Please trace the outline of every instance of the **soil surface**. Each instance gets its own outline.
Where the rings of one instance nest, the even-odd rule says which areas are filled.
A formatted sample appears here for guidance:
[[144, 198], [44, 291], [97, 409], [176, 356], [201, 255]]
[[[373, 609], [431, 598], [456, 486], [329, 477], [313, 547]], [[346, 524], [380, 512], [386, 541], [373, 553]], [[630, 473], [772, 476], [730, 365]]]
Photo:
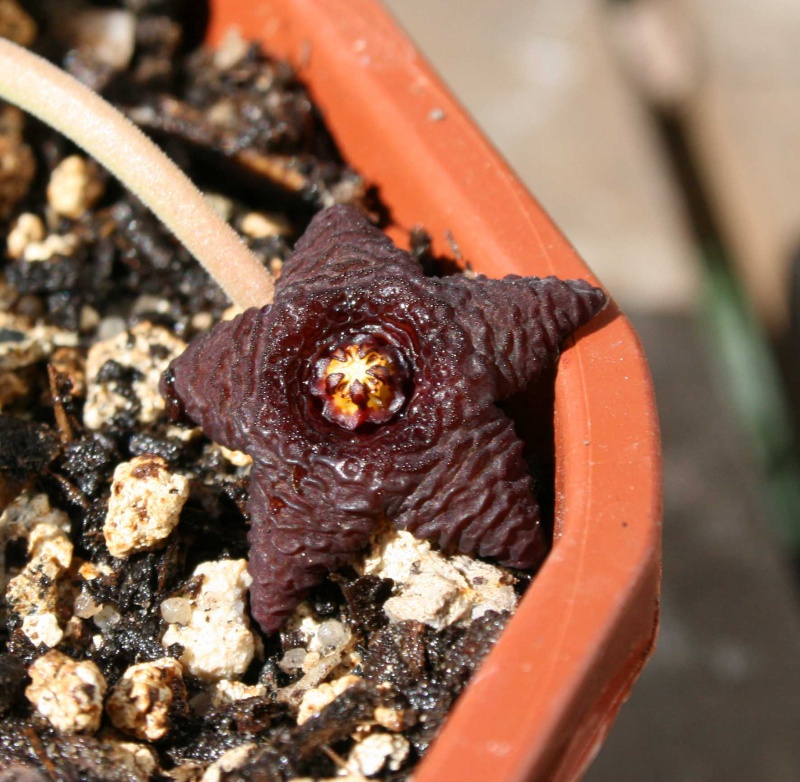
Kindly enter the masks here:
[[[382, 530], [361, 564], [331, 577], [309, 597], [280, 635], [264, 637], [247, 615], [248, 456], [218, 447], [197, 430], [171, 426], [156, 388], [160, 374], [191, 338], [232, 313], [224, 296], [203, 270], [142, 205], [73, 145], [16, 109], [0, 104], [0, 552], [0, 780], [179, 780], [406, 779], [433, 739], [453, 703], [499, 632], [525, 585], [526, 577], [462, 556], [447, 557], [402, 533]], [[232, 36], [216, 53], [198, 47], [203, 28], [193, 3], [174, 0], [59, 5], [55, 18], [49, 3], [0, 0], [0, 33], [38, 51], [111, 100], [167, 150], [276, 275], [289, 249], [316, 210], [337, 203], [355, 204], [377, 219], [384, 213], [359, 176], [343, 162], [314, 105], [287, 65], [268, 60], [253, 46]], [[394, 621], [390, 601], [417, 599], [419, 619]], [[437, 603], [415, 596], [414, 579], [438, 578]], [[426, 237], [421, 232], [411, 243], [428, 266]]]

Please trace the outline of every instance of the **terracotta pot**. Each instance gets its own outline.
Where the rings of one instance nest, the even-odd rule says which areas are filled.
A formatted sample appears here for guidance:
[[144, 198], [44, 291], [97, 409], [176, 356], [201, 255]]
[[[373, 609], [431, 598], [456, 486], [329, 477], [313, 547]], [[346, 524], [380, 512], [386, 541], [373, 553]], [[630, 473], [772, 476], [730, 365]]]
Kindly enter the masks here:
[[[452, 780], [564, 780], [578, 777], [597, 751], [653, 647], [657, 623], [660, 570], [660, 459], [658, 425], [647, 365], [631, 325], [612, 303], [561, 356], [555, 389], [556, 529], [554, 548], [499, 641], [469, 685], [416, 775], [416, 782]], [[210, 39], [216, 41], [235, 24], [247, 38], [262, 40], [266, 51], [293, 62], [322, 110], [345, 158], [377, 187], [395, 222], [393, 238], [402, 243], [410, 228], [420, 223], [433, 235], [435, 252], [452, 255], [447, 231], [477, 270], [496, 277], [511, 273], [592, 278], [590, 270], [453, 99], [389, 15], [375, 0], [214, 0]]]

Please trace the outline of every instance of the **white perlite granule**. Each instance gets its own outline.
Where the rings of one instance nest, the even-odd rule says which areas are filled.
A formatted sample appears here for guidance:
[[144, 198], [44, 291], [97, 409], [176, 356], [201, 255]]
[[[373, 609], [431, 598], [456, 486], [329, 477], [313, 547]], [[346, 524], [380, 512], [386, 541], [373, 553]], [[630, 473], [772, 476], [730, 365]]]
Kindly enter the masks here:
[[252, 465], [252, 457], [243, 452], [229, 449], [219, 445], [219, 449], [225, 459], [233, 465], [237, 467], [248, 467]]
[[8, 256], [16, 260], [23, 258], [24, 253], [29, 244], [41, 242], [45, 236], [45, 228], [42, 219], [36, 214], [25, 212], [17, 217], [8, 234], [6, 244]]
[[240, 230], [248, 236], [252, 238], [265, 238], [270, 237], [285, 236], [291, 233], [291, 226], [289, 222], [283, 215], [258, 212], [250, 212], [243, 216], [240, 222]]
[[50, 207], [60, 216], [77, 219], [102, 196], [104, 188], [97, 164], [79, 155], [71, 155], [62, 160], [52, 171], [47, 188], [47, 197]]
[[167, 624], [173, 624], [186, 625], [190, 622], [192, 614], [192, 606], [190, 600], [184, 597], [175, 597], [165, 599], [160, 606], [160, 612], [163, 619]]
[[181, 510], [189, 495], [189, 482], [185, 477], [171, 473], [167, 463], [162, 457], [152, 454], [145, 454], [118, 465], [115, 469], [103, 532], [107, 547], [114, 557], [125, 558], [136, 552], [149, 550], [160, 547], [178, 524]]
[[61, 21], [61, 27], [56, 33], [70, 48], [79, 50], [83, 53], [90, 53], [91, 58], [115, 70], [123, 70], [128, 67], [134, 52], [136, 41], [136, 16], [129, 10], [106, 8], [76, 8], [72, 7]]
[[74, 235], [70, 234], [63, 235], [59, 234], [50, 234], [41, 241], [28, 243], [23, 252], [23, 259], [27, 262], [38, 262], [51, 260], [55, 256], [71, 256], [77, 247], [77, 239]]
[[186, 708], [186, 693], [182, 675], [182, 666], [176, 659], [166, 657], [158, 660], [133, 665], [126, 670], [109, 695], [106, 705], [106, 710], [114, 726], [125, 733], [142, 740], [159, 741], [167, 736], [171, 727], [170, 713], [176, 708]]
[[376, 775], [385, 767], [392, 771], [398, 771], [410, 753], [410, 744], [403, 736], [381, 732], [373, 732], [355, 744], [348, 757], [347, 768], [353, 772], [368, 777]]
[[26, 690], [26, 697], [42, 715], [59, 731], [71, 733], [93, 733], [99, 728], [103, 709], [103, 699], [106, 689], [105, 679], [96, 664], [90, 660], [77, 662], [56, 650], [52, 650], [32, 663], [27, 672], [32, 681]]
[[305, 644], [286, 651], [277, 666], [289, 674], [302, 671], [304, 675], [297, 681], [280, 689], [277, 694], [278, 700], [298, 706], [305, 693], [316, 688], [336, 670], [340, 673], [355, 666], [357, 656], [353, 650], [353, 636], [349, 627], [336, 619], [321, 619], [313, 611], [307, 602], [302, 602], [295, 610], [293, 614], [287, 621], [283, 632], [289, 634], [295, 642]]
[[253, 698], [264, 698], [267, 694], [267, 687], [263, 684], [258, 684], [248, 685], [241, 682], [223, 679], [213, 684], [209, 690], [211, 697], [211, 702], [214, 708], [218, 708], [238, 701]]
[[[52, 648], [63, 639], [63, 631], [59, 623], [58, 610], [60, 583], [72, 563], [73, 547], [69, 537], [70, 523], [65, 513], [51, 508], [47, 496], [42, 494], [31, 496], [23, 493], [0, 515], [0, 585], [3, 589], [8, 610], [22, 619], [22, 631], [35, 646], [42, 644]], [[6, 583], [4, 550], [7, 542], [16, 539], [27, 539], [28, 562], [19, 574]]]
[[0, 371], [9, 371], [32, 365], [51, 355], [57, 347], [75, 347], [79, 341], [77, 334], [41, 324], [30, 326], [26, 320], [0, 310], [0, 367]]
[[243, 766], [249, 757], [256, 749], [258, 745], [251, 743], [247, 743], [229, 750], [224, 753], [213, 763], [206, 769], [199, 782], [220, 782], [239, 767]]
[[116, 334], [112, 337], [96, 343], [89, 349], [86, 365], [87, 397], [83, 415], [85, 426], [90, 429], [97, 429], [121, 412], [133, 409], [131, 401], [118, 392], [115, 381], [100, 382], [97, 377], [104, 365], [110, 360], [139, 373], [131, 385], [138, 404], [137, 418], [142, 423], [153, 423], [164, 410], [165, 404], [158, 390], [158, 384], [161, 376], [171, 361], [184, 351], [186, 344], [166, 329], [148, 322], [138, 323], [132, 330]]
[[384, 603], [384, 611], [392, 623], [407, 620], [420, 621], [438, 630], [457, 622], [469, 622], [489, 611], [510, 612], [516, 608], [518, 598], [513, 588], [514, 579], [505, 569], [463, 555], [455, 555], [448, 558], [432, 548], [429, 542], [416, 539], [410, 532], [389, 530], [380, 535], [364, 562], [363, 573], [395, 580], [395, 594]]
[[297, 719], [298, 725], [303, 723], [320, 712], [344, 692], [351, 687], [363, 681], [359, 676], [348, 674], [332, 681], [323, 683], [317, 687], [304, 693], [298, 710]]
[[98, 734], [97, 738], [111, 748], [111, 755], [119, 769], [124, 769], [128, 775], [127, 782], [148, 782], [158, 767], [157, 761], [153, 751], [149, 746], [131, 741], [119, 741], [113, 730], [105, 729]]
[[249, 620], [246, 608], [246, 594], [251, 582], [245, 559], [200, 563], [192, 575], [202, 582], [196, 597], [189, 597], [191, 604], [191, 616], [186, 624], [171, 623], [162, 637], [162, 645], [165, 649], [176, 642], [185, 648], [180, 659], [186, 671], [203, 680], [236, 679], [246, 671], [255, 654], [255, 639], [249, 628]]
[[[63, 511], [51, 507], [48, 496], [44, 494], [32, 494], [25, 492], [13, 501], [0, 515], [0, 548], [4, 549], [6, 544], [12, 540], [28, 539], [33, 529], [40, 524], [52, 525], [66, 534], [70, 533], [71, 526], [69, 518]], [[4, 565], [4, 558], [0, 558], [0, 574]]]

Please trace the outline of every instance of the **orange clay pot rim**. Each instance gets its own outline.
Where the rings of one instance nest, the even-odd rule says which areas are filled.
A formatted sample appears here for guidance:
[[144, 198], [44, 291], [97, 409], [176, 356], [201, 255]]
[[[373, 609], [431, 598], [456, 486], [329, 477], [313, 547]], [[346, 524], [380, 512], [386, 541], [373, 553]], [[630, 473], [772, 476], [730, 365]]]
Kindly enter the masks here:
[[[660, 456], [657, 418], [647, 366], [632, 327], [613, 303], [562, 354], [556, 384], [556, 544], [492, 652], [482, 664], [414, 777], [417, 782], [453, 780], [575, 779], [595, 752], [651, 650], [655, 633], [660, 575]], [[400, 243], [417, 223], [431, 232], [436, 253], [451, 254], [454, 239], [467, 262], [495, 277], [510, 273], [594, 278], [588, 268], [450, 95], [386, 11], [374, 0], [213, 0], [209, 41], [218, 43], [232, 25], [246, 37], [261, 40], [268, 53], [292, 61], [320, 107], [345, 158], [377, 188], [395, 223], [389, 233]]]

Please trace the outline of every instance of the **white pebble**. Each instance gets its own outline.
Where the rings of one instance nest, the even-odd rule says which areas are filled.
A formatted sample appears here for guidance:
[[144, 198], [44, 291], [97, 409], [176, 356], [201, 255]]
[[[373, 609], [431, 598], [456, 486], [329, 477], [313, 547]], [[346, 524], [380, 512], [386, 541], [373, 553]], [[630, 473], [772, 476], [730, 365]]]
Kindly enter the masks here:
[[171, 473], [167, 463], [162, 457], [152, 454], [145, 454], [117, 466], [114, 473], [107, 513], [103, 528], [104, 537], [110, 553], [116, 558], [125, 558], [136, 552], [150, 550], [162, 545], [178, 524], [181, 510], [189, 495], [189, 481], [183, 476]]
[[339, 621], [334, 619], [330, 619], [323, 622], [320, 626], [317, 635], [318, 639], [323, 651], [330, 649], [336, 649], [344, 646], [350, 641], [350, 632], [346, 625]]
[[236, 467], [248, 467], [252, 465], [252, 457], [243, 452], [229, 449], [223, 446], [218, 446], [224, 458]]
[[102, 632], [111, 627], [119, 623], [121, 616], [119, 612], [110, 604], [104, 604], [92, 617], [94, 624]]
[[[136, 370], [139, 375], [130, 385], [138, 403], [138, 420], [143, 424], [154, 423], [163, 412], [165, 404], [158, 390], [158, 384], [161, 376], [171, 360], [184, 351], [186, 344], [166, 329], [148, 322], [143, 322], [136, 325], [130, 332], [124, 331], [94, 344], [89, 350], [86, 363], [87, 397], [84, 409], [84, 423], [88, 429], [98, 429], [105, 423], [119, 413], [131, 409], [131, 402], [117, 391], [115, 381], [99, 382], [98, 375], [107, 361], [112, 360], [123, 366]], [[111, 319], [104, 319], [98, 329], [98, 336], [103, 335], [120, 324], [110, 323]]]
[[208, 312], [200, 312], [192, 315], [190, 322], [193, 329], [197, 331], [207, 331], [213, 326], [214, 322], [213, 316]]
[[102, 609], [104, 605], [96, 603], [90, 594], [82, 590], [76, 598], [73, 607], [74, 615], [82, 619], [89, 619], [97, 615]]
[[214, 51], [213, 60], [214, 66], [220, 70], [227, 70], [233, 67], [244, 58], [248, 51], [250, 45], [237, 27], [230, 27], [226, 32], [220, 44]]
[[278, 663], [278, 667], [286, 673], [294, 673], [303, 668], [306, 657], [308, 653], [306, 649], [302, 647], [298, 647], [286, 651], [281, 659]]
[[299, 643], [305, 647], [310, 647], [312, 643], [318, 645], [317, 636], [321, 621], [308, 603], [304, 601], [300, 603], [286, 622], [283, 629], [283, 633], [291, 635], [293, 638], [297, 638]]
[[111, 315], [101, 319], [97, 326], [97, 332], [96, 336], [97, 342], [101, 343], [113, 339], [126, 331], [126, 320], [120, 316], [115, 316]]
[[323, 683], [316, 687], [305, 692], [300, 702], [297, 717], [298, 726], [320, 712], [346, 690], [362, 681], [361, 677], [352, 674], [348, 674], [328, 683]]
[[[51, 525], [68, 535], [71, 528], [69, 517], [63, 511], [51, 507], [48, 496], [44, 494], [31, 494], [24, 492], [15, 499], [0, 515], [0, 546], [4, 548], [8, 541], [14, 540], [29, 539], [34, 528], [41, 524]], [[4, 563], [4, 559], [0, 556], [0, 569]]]
[[385, 706], [377, 706], [374, 711], [374, 719], [377, 724], [391, 731], [398, 732], [404, 730], [407, 725], [406, 714], [401, 710]]
[[77, 240], [75, 236], [70, 234], [65, 235], [55, 234], [51, 234], [41, 241], [29, 243], [24, 249], [22, 257], [25, 262], [36, 262], [47, 261], [56, 256], [71, 256], [77, 245]]
[[256, 697], [263, 698], [267, 695], [267, 687], [263, 684], [246, 685], [240, 682], [223, 679], [211, 686], [211, 703], [215, 709], [238, 701]]
[[23, 494], [9, 506], [0, 518], [0, 555], [9, 540], [26, 538], [29, 560], [23, 569], [5, 585], [4, 556], [0, 556], [0, 586], [5, 586], [5, 600], [9, 611], [22, 619], [22, 631], [36, 647], [42, 644], [52, 648], [62, 640], [63, 634], [59, 619], [60, 586], [72, 562], [73, 547], [68, 534], [70, 527], [69, 520], [63, 512], [51, 509], [47, 496]]
[[73, 733], [95, 733], [101, 721], [106, 682], [98, 667], [91, 660], [77, 662], [56, 650], [52, 650], [32, 663], [27, 672], [32, 681], [26, 690], [26, 697], [45, 718], [59, 731]]
[[391, 771], [398, 771], [409, 754], [410, 746], [407, 740], [401, 735], [377, 732], [368, 735], [361, 741], [355, 744], [349, 755], [347, 765], [350, 770], [368, 777], [376, 775], [386, 766]]
[[128, 776], [128, 782], [148, 782], [159, 766], [153, 751], [149, 746], [131, 741], [119, 741], [116, 736], [107, 734], [114, 734], [112, 730], [104, 730], [97, 736], [111, 751], [112, 756], [120, 771], [124, 769]]
[[181, 597], [166, 598], [160, 605], [161, 616], [167, 624], [174, 624], [187, 625], [191, 619], [192, 613], [191, 603], [187, 598]]
[[461, 579], [450, 577], [454, 574], [447, 569], [439, 567], [428, 560], [420, 563], [420, 572], [413, 575], [406, 583], [399, 587], [398, 593], [384, 602], [384, 610], [390, 621], [394, 623], [410, 620], [420, 621], [436, 629], [440, 629], [468, 617], [470, 608]]
[[245, 560], [225, 560], [202, 563], [196, 567], [192, 576], [201, 580], [199, 592], [191, 599], [192, 615], [186, 625], [170, 624], [162, 638], [162, 647], [167, 648], [174, 643], [180, 644], [184, 650], [180, 659], [186, 671], [203, 680], [236, 679], [246, 671], [255, 653], [255, 640], [249, 628], [249, 620], [246, 607], [246, 597], [251, 581]]
[[41, 242], [45, 235], [45, 227], [40, 217], [32, 213], [21, 213], [12, 226], [7, 238], [7, 253], [10, 258], [21, 259], [27, 246], [32, 243]]
[[515, 610], [518, 600], [513, 588], [514, 579], [505, 569], [462, 555], [446, 556], [432, 548], [429, 542], [419, 540], [406, 531], [387, 530], [379, 536], [364, 562], [363, 569], [365, 573], [393, 579], [395, 583], [395, 594], [385, 602], [384, 611], [392, 622], [416, 619], [438, 630], [455, 623], [468, 623], [490, 610], [502, 612]]
[[507, 612], [515, 612], [519, 598], [513, 587], [517, 580], [510, 572], [503, 568], [466, 555], [458, 554], [450, 557], [450, 563], [464, 576], [469, 588], [468, 596], [472, 606], [470, 619], [476, 619], [488, 611]]
[[101, 320], [98, 311], [93, 307], [89, 305], [82, 305], [80, 312], [80, 317], [79, 328], [82, 333], [87, 333], [95, 329], [99, 326]]
[[250, 212], [243, 217], [240, 224], [241, 231], [248, 236], [255, 239], [284, 236], [291, 232], [291, 227], [288, 221], [282, 215], [274, 215], [258, 212]]
[[213, 763], [207, 768], [199, 782], [222, 782], [222, 780], [229, 778], [229, 775], [244, 764], [256, 748], [256, 745], [252, 743], [247, 743], [226, 751]]
[[0, 311], [0, 331], [4, 332], [0, 339], [0, 371], [17, 369], [36, 363], [49, 356], [58, 347], [75, 347], [78, 342], [78, 335], [73, 332], [63, 331], [40, 323], [30, 327], [27, 322], [8, 313]]
[[182, 668], [179, 662], [171, 657], [133, 665], [127, 669], [110, 693], [106, 705], [106, 710], [114, 726], [125, 733], [142, 740], [159, 741], [167, 736], [171, 728], [171, 713], [175, 707], [185, 708], [186, 694], [182, 676]]
[[47, 197], [49, 205], [58, 215], [74, 219], [78, 218], [102, 196], [104, 190], [97, 165], [80, 155], [72, 155], [65, 158], [53, 169], [47, 188]]
[[91, 53], [92, 58], [116, 70], [122, 70], [127, 67], [133, 54], [135, 46], [136, 18], [130, 11], [120, 9], [102, 8], [87, 8], [76, 11], [73, 9], [70, 15], [65, 17], [61, 34], [72, 47]]
[[231, 199], [219, 193], [204, 193], [204, 199], [206, 202], [219, 217], [226, 222], [230, 221], [233, 211], [234, 205]]
[[168, 315], [172, 309], [172, 305], [168, 299], [150, 294], [140, 294], [134, 302], [131, 308], [131, 314], [138, 319], [142, 316], [148, 313], [155, 313], [161, 315]]

